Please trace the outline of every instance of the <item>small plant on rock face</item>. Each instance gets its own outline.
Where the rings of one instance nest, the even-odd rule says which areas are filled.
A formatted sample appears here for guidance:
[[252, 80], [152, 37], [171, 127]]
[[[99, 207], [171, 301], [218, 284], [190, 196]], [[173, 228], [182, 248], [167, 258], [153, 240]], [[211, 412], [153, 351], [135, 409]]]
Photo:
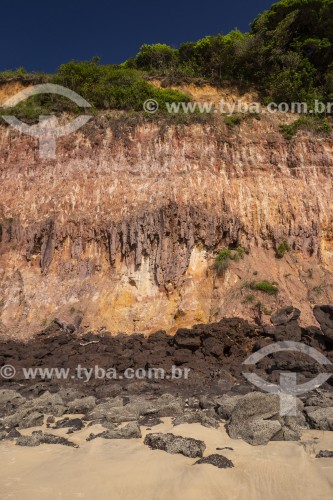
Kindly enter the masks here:
[[215, 259], [214, 264], [214, 268], [216, 272], [220, 277], [223, 273], [228, 267], [231, 256], [232, 255], [230, 250], [226, 249], [222, 249], [219, 253]]
[[270, 282], [266, 280], [261, 281], [257, 282], [252, 282], [250, 286], [251, 289], [254, 290], [261, 291], [269, 295], [276, 295], [278, 292], [278, 287], [276, 283], [274, 282]]
[[332, 130], [332, 127], [326, 118], [324, 118], [321, 116], [306, 115], [302, 116], [290, 124], [283, 124], [279, 126], [280, 131], [285, 138], [285, 139], [290, 140], [297, 134], [298, 130], [302, 130], [300, 129], [311, 131], [318, 134], [327, 135], [331, 134]]
[[244, 248], [240, 246], [238, 246], [237, 248], [236, 246], [235, 252], [232, 257], [234, 261], [235, 260], [241, 259], [245, 256], [244, 255], [246, 252]]
[[222, 275], [224, 271], [228, 268], [230, 259], [235, 261], [239, 260], [243, 258], [246, 252], [243, 247], [238, 246], [235, 250], [230, 250], [224, 247], [219, 253], [215, 259], [214, 264], [214, 268], [218, 275]]
[[322, 294], [324, 291], [323, 287], [320, 285], [315, 287], [314, 286], [313, 291], [318, 295], [322, 295]]
[[253, 294], [248, 294], [250, 295], [246, 295], [244, 299], [245, 302], [253, 302], [255, 297]]
[[279, 244], [276, 250], [276, 254], [278, 258], [283, 258], [285, 254], [286, 253], [290, 251], [290, 248], [288, 243], [285, 239], [283, 242]]
[[226, 116], [224, 120], [226, 125], [230, 128], [232, 128], [237, 125], [241, 125], [240, 124], [242, 120], [242, 118], [241, 117], [236, 115], [237, 116], [231, 115], [233, 116]]

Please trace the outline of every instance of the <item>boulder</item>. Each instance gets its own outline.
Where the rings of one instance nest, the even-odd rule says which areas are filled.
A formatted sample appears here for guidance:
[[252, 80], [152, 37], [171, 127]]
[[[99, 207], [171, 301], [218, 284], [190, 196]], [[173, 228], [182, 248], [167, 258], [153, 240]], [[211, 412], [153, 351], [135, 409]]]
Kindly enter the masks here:
[[244, 396], [238, 395], [228, 395], [226, 394], [221, 397], [216, 399], [216, 410], [218, 415], [223, 419], [228, 420], [230, 417], [236, 405], [243, 397]]
[[308, 407], [315, 407], [322, 408], [333, 407], [333, 392], [330, 392], [326, 391], [328, 392], [323, 392], [312, 395], [311, 395], [306, 399], [305, 404]]
[[[301, 432], [301, 426], [306, 423], [301, 412], [295, 417], [281, 417], [279, 413], [280, 411], [280, 402], [278, 394], [269, 394], [257, 392], [252, 392], [240, 398], [231, 412], [231, 417], [227, 427], [230, 437], [234, 439], [241, 438], [250, 444], [255, 445], [267, 444], [271, 439], [280, 440], [295, 440], [300, 438]], [[303, 407], [302, 403], [298, 399], [298, 409], [301, 410]]]
[[316, 456], [316, 458], [333, 458], [333, 451], [325, 450], [321, 450]]
[[157, 410], [156, 415], [160, 417], [174, 417], [183, 413], [184, 407], [184, 403], [181, 398], [176, 397], [170, 394], [164, 394], [151, 402]]
[[187, 411], [173, 420], [173, 425], [176, 426], [182, 424], [188, 423], [189, 424], [194, 423], [198, 423], [205, 427], [210, 428], [218, 428], [220, 423], [218, 419], [217, 420], [217, 415], [211, 412], [206, 412], [196, 410], [198, 411]]
[[226, 468], [230, 468], [234, 467], [232, 461], [222, 455], [217, 454], [213, 454], [206, 457], [202, 458], [195, 462], [195, 465], [200, 464], [207, 464], [212, 465], [216, 467], [225, 469]]
[[94, 434], [92, 433], [88, 436], [87, 441], [90, 441], [99, 437], [106, 439], [126, 439], [141, 438], [141, 431], [139, 426], [137, 422], [130, 422], [123, 427], [114, 429], [109, 429], [98, 434]]
[[32, 427], [42, 425], [44, 414], [50, 414], [56, 416], [62, 416], [66, 409], [61, 398], [58, 394], [52, 394], [46, 391], [44, 394], [37, 398], [31, 400], [27, 400], [22, 404], [20, 405], [15, 413], [4, 418], [2, 422], [2, 426], [11, 428], [15, 427], [24, 428]]
[[92, 396], [88, 396], [80, 399], [74, 399], [74, 400], [67, 403], [67, 413], [75, 413], [84, 414], [94, 409], [96, 405], [96, 398]]
[[82, 392], [78, 389], [70, 387], [63, 387], [59, 389], [58, 394], [61, 398], [65, 404], [75, 400], [82, 399], [86, 397], [86, 394]]
[[201, 345], [201, 338], [200, 333], [194, 330], [186, 329], [178, 329], [176, 333], [173, 338], [175, 344], [179, 347], [194, 350], [198, 349]]
[[47, 391], [38, 398], [26, 402], [23, 407], [29, 409], [59, 417], [63, 415], [66, 409], [64, 405], [63, 401], [59, 394], [56, 393], [52, 394]]
[[122, 389], [121, 385], [114, 382], [106, 381], [106, 383], [95, 388], [95, 393], [97, 397], [101, 399], [105, 398], [109, 398], [118, 396], [122, 391]]
[[136, 420], [137, 415], [128, 405], [126, 406], [123, 405], [123, 398], [119, 396], [108, 400], [95, 406], [94, 408], [85, 415], [84, 419], [89, 421], [96, 420], [105, 420], [111, 422], [119, 422], [132, 420]]
[[333, 430], [333, 407], [320, 408], [314, 407], [306, 407], [305, 410], [309, 424], [312, 429], [331, 431]]
[[320, 325], [320, 327], [324, 336], [328, 341], [333, 343], [333, 305], [322, 305], [320, 306], [318, 305], [314, 307], [313, 313], [316, 319]]
[[162, 421], [160, 418], [148, 415], [148, 416], [141, 417], [139, 420], [139, 425], [149, 427], [153, 427], [158, 425], [162, 423]]
[[82, 420], [78, 418], [71, 419], [67, 418], [66, 418], [56, 422], [55, 426], [51, 427], [54, 429], [65, 428], [69, 428], [71, 432], [77, 431], [81, 430], [84, 426], [84, 424]]
[[32, 427], [39, 426], [43, 424], [44, 416], [42, 413], [29, 409], [25, 408], [19, 408], [17, 412], [9, 416], [4, 418], [1, 423], [3, 428], [12, 429], [18, 427], [22, 429]]
[[205, 339], [204, 338], [202, 351], [205, 356], [209, 356], [211, 355], [217, 358], [222, 358], [224, 355], [224, 345], [220, 340], [213, 337], [209, 337]]
[[175, 351], [173, 359], [174, 359], [174, 364], [178, 366], [179, 365], [186, 364], [190, 362], [192, 357], [192, 351], [188, 349], [182, 348], [183, 349], [178, 349]]
[[13, 440], [21, 436], [21, 434], [15, 429], [11, 429], [11, 430], [7, 432], [7, 431], [0, 432], [0, 441], [5, 440]]
[[41, 431], [35, 431], [29, 436], [21, 436], [16, 440], [16, 445], [21, 446], [26, 446], [33, 447], [38, 446], [41, 444], [59, 444], [73, 447], [78, 448], [78, 445], [70, 441], [65, 438], [46, 433], [45, 434]]
[[279, 310], [270, 317], [271, 323], [275, 326], [286, 325], [291, 321], [298, 320], [300, 316], [301, 312], [299, 309], [295, 308], [292, 306], [288, 306]]
[[165, 451], [172, 454], [178, 454], [178, 453], [190, 458], [202, 457], [206, 447], [203, 441], [198, 440], [191, 438], [185, 438], [180, 436], [176, 436], [170, 433], [165, 434], [161, 433], [154, 433], [150, 434], [147, 434], [143, 443], [147, 445], [152, 449], [157, 449]]
[[6, 416], [11, 414], [15, 412], [18, 407], [25, 403], [26, 398], [20, 395], [17, 391], [13, 390], [2, 389], [0, 392], [0, 417]]

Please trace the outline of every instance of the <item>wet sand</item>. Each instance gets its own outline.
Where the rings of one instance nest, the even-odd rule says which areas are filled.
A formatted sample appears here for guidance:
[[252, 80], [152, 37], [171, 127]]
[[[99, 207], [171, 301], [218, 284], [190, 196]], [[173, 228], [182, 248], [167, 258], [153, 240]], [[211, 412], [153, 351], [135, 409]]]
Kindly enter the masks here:
[[[89, 433], [101, 430], [100, 426], [96, 425], [66, 436], [65, 430], [47, 430], [53, 434], [65, 436], [81, 446], [77, 449], [56, 445], [44, 445], [34, 448], [16, 446], [13, 442], [0, 443], [1, 470], [0, 475], [1, 500], [70, 500], [74, 499], [97, 500], [268, 500], [331, 500], [333, 496], [333, 459], [316, 459], [315, 454], [322, 449], [333, 450], [333, 432], [305, 431], [301, 442], [271, 442], [267, 445], [254, 447], [240, 440], [230, 440], [222, 425], [219, 429], [209, 429], [197, 424], [186, 424], [173, 427], [170, 419], [164, 419], [163, 423], [148, 431], [142, 427], [143, 439], [107, 440], [99, 438], [89, 442], [85, 440]], [[151, 450], [143, 444], [144, 435], [149, 432], [167, 432], [203, 440], [206, 444], [205, 456], [212, 453], [220, 453], [233, 461], [235, 467], [231, 469], [219, 469], [209, 465], [193, 465], [196, 460], [158, 450]], [[216, 451], [217, 447], [232, 447], [233, 450]], [[23, 433], [30, 434], [34, 428]]]

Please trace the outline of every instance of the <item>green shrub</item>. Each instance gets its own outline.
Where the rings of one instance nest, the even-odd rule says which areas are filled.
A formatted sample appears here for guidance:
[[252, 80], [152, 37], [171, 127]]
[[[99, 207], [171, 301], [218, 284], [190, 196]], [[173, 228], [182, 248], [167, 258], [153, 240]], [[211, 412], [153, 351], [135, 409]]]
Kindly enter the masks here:
[[283, 258], [285, 254], [286, 253], [290, 251], [290, 248], [288, 243], [285, 239], [283, 242], [279, 244], [276, 250], [276, 254], [279, 259]]
[[226, 249], [222, 249], [219, 253], [215, 259], [214, 264], [214, 268], [216, 272], [219, 276], [223, 274], [223, 273], [228, 267], [231, 256], [232, 255], [230, 250]]
[[85, 98], [91, 104], [100, 109], [119, 109], [139, 111], [143, 111], [143, 103], [148, 99], [153, 99], [158, 101], [160, 111], [166, 111], [165, 102], [188, 102], [190, 97], [176, 90], [156, 88], [144, 80], [142, 72], [135, 69], [126, 68], [112, 65], [99, 65], [92, 61], [88, 62], [81, 62], [73, 61], [61, 66], [54, 78], [54, 82], [64, 86], [70, 88]]
[[[332, 102], [333, 96], [333, 16], [332, 0], [280, 0], [258, 16], [253, 22], [248, 33], [242, 33], [236, 29], [225, 35], [219, 34], [208, 36], [194, 42], [182, 43], [177, 50], [162, 43], [142, 45], [137, 55], [129, 59], [120, 65], [100, 65], [97, 57], [86, 63], [71, 62], [60, 67], [56, 77], [59, 83], [72, 88], [92, 102], [97, 108], [136, 109], [143, 96], [153, 99], [153, 90], [144, 77], [151, 76], [165, 77], [169, 81], [181, 83], [194, 79], [199, 82], [211, 82], [220, 86], [226, 83], [235, 83], [245, 89], [255, 86], [264, 100], [279, 103], [303, 102], [312, 106], [316, 99], [325, 103]], [[15, 78], [27, 81], [46, 77], [39, 74], [28, 74], [22, 67], [15, 71], [7, 71], [0, 73], [0, 81], [8, 81]], [[281, 130], [288, 138], [293, 137], [299, 126], [284, 125]], [[226, 117], [226, 124], [231, 127], [240, 123], [240, 118]], [[324, 122], [319, 128], [319, 133], [330, 133], [329, 122]], [[160, 96], [162, 106], [164, 97]]]
[[51, 76], [50, 74], [39, 72], [33, 73], [29, 73], [22, 67], [16, 70], [12, 70], [4, 71], [0, 72], [0, 83], [4, 83], [9, 82], [14, 80], [19, 81], [36, 84], [46, 82], [50, 80]]
[[140, 50], [135, 59], [136, 67], [148, 70], [154, 70], [152, 69], [160, 70], [173, 69], [176, 64], [178, 57], [178, 51], [165, 44], [159, 44], [161, 43], [151, 45], [145, 44], [141, 46]]
[[232, 250], [225, 248], [221, 250], [215, 259], [214, 265], [214, 269], [215, 269], [218, 275], [220, 275], [228, 268], [230, 259], [231, 260], [236, 261], [243, 258], [245, 253], [245, 249], [244, 248], [239, 246]]
[[224, 119], [225, 124], [230, 128], [232, 128], [241, 123], [242, 119], [240, 116], [236, 115], [231, 115], [233, 116], [226, 116]]
[[320, 285], [315, 287], [314, 286], [313, 291], [318, 295], [322, 295], [324, 291], [323, 287]]
[[256, 282], [252, 282], [250, 286], [251, 289], [254, 290], [261, 291], [267, 294], [272, 295], [276, 295], [278, 292], [278, 287], [276, 283], [264, 280], [262, 281]]
[[245, 302], [253, 302], [255, 298], [256, 297], [252, 294], [248, 294], [250, 295], [246, 295], [244, 299]]
[[243, 258], [245, 253], [246, 253], [246, 251], [243, 247], [239, 246], [235, 249], [236, 254], [240, 257], [238, 258]]
[[[89, 114], [94, 113], [94, 109], [112, 109], [142, 112], [145, 100], [153, 99], [159, 104], [159, 112], [166, 113], [167, 109], [166, 103], [181, 102], [190, 102], [190, 97], [176, 90], [157, 88], [147, 82], [142, 72], [137, 70], [113, 65], [100, 65], [95, 57], [92, 61], [84, 62], [74, 61], [61, 65], [56, 74], [49, 81], [73, 90], [86, 99], [94, 107], [89, 109]], [[83, 111], [67, 98], [54, 94], [42, 94], [31, 97], [20, 103], [14, 108], [0, 110], [0, 114], [12, 114], [28, 123], [38, 121], [39, 115], [59, 114], [65, 112], [78, 114]], [[2, 78], [8, 78], [8, 71]]]
[[311, 131], [318, 134], [322, 134], [326, 135], [332, 133], [332, 127], [326, 118], [318, 116], [310, 116], [306, 115], [302, 116], [289, 125], [284, 124], [279, 126], [280, 131], [285, 139], [289, 140], [293, 138], [297, 134], [298, 130], [306, 130]]

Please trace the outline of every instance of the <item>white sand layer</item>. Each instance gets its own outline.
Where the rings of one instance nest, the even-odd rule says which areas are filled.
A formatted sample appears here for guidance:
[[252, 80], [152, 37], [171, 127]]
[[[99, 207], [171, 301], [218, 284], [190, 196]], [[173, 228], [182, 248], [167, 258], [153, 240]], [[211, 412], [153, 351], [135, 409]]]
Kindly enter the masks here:
[[[149, 431], [142, 428], [144, 435], [148, 432], [167, 432], [203, 440], [206, 444], [205, 456], [212, 453], [220, 453], [232, 460], [235, 466], [231, 469], [219, 469], [210, 465], [193, 465], [196, 460], [156, 450], [151, 450], [143, 444], [143, 439], [119, 440], [107, 440], [99, 438], [89, 442], [84, 441], [88, 434], [102, 429], [98, 425], [65, 437], [81, 445], [78, 449], [57, 445], [41, 445], [35, 448], [21, 447], [11, 442], [0, 443], [0, 500], [70, 500], [74, 499], [97, 500], [317, 500], [333, 500], [333, 459], [316, 459], [315, 454], [321, 449], [333, 450], [333, 433], [318, 431], [305, 431], [301, 442], [272, 442], [265, 446], [253, 447], [240, 440], [230, 440], [222, 426], [218, 429], [208, 429], [197, 424], [172, 426], [169, 418], [163, 423]], [[58, 435], [66, 435], [64, 430], [47, 430]], [[217, 447], [232, 447], [233, 450], [216, 451]], [[24, 433], [31, 434], [31, 428]]]

